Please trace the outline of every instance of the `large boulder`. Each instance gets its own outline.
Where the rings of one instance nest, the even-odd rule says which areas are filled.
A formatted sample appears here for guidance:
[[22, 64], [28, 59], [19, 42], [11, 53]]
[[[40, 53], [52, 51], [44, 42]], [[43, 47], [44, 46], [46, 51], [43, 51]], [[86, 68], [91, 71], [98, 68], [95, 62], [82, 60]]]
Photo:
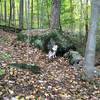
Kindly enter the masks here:
[[[57, 53], [58, 56], [63, 56], [64, 54], [65, 53], [69, 51], [70, 49], [75, 50], [76, 50], [76, 49], [75, 45], [71, 39], [72, 38], [68, 35], [67, 34], [65, 38], [65, 34], [64, 36], [63, 32], [53, 31], [54, 32], [50, 31], [52, 32], [46, 33], [39, 35], [38, 34], [34, 36], [31, 36], [28, 38], [29, 37], [25, 34], [20, 33], [17, 38], [19, 40], [21, 40], [25, 42], [26, 41], [28, 41], [30, 44], [33, 45], [38, 48], [43, 50], [44, 52], [48, 53], [49, 51], [53, 46], [54, 45], [56, 44], [58, 46]], [[29, 39], [29, 40], [30, 41], [26, 40]]]
[[69, 50], [69, 52], [65, 54], [65, 58], [66, 56], [69, 60], [69, 63], [72, 65], [78, 65], [82, 66], [83, 62], [83, 58], [79, 52], [77, 51]]

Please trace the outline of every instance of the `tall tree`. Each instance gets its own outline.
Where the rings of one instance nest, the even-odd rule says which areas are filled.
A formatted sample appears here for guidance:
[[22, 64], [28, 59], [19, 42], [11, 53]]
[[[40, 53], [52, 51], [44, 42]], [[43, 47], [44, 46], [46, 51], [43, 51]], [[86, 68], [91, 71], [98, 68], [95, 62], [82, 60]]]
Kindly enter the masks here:
[[37, 0], [37, 25], [39, 29], [39, 23], [40, 25], [39, 20], [39, 0]]
[[27, 32], [26, 33], [28, 37], [27, 40], [27, 62], [29, 59], [29, 55], [28, 57], [29, 50], [29, 46], [30, 38], [29, 34], [31, 27], [31, 9], [30, 0], [25, 0], [26, 2], [25, 1], [26, 9], [26, 18], [27, 28]]
[[60, 18], [60, 12], [61, 0], [52, 0], [52, 8], [51, 21], [50, 26], [51, 24], [50, 28], [51, 26], [51, 29], [55, 29], [59, 30], [60, 29], [61, 31]]
[[85, 18], [85, 26], [86, 36], [86, 40], [87, 42], [88, 30], [88, 1], [90, 0], [86, 0], [86, 11], [85, 15], [86, 13]]
[[41, 3], [41, 7], [40, 16], [40, 28], [42, 28], [43, 30], [44, 24], [44, 0], [41, 0], [40, 5]]
[[48, 24], [49, 29], [50, 27], [50, 21], [49, 8], [49, 2], [50, 1], [46, 0], [46, 8], [47, 12]]
[[10, 11], [9, 22], [9, 26], [10, 26], [12, 18], [12, 10], [13, 12], [12, 0], [10, 0]]
[[70, 0], [70, 21], [71, 19], [70, 28], [70, 29], [73, 34], [73, 28], [74, 30], [73, 23], [74, 18], [73, 13], [74, 15], [73, 10], [73, 0]]
[[15, 0], [12, 0], [12, 6], [13, 10], [12, 17], [13, 22], [15, 22]]
[[4, 0], [4, 16], [5, 22], [6, 24], [7, 16], [7, 11], [6, 4], [6, 0]]
[[2, 7], [3, 9], [2, 4], [2, 0], [0, 0], [0, 20], [3, 20], [3, 10]]
[[24, 4], [24, 0], [20, 0], [20, 4], [19, 8], [20, 6], [19, 18], [19, 28], [22, 29], [23, 27], [23, 12]]
[[[83, 2], [84, 1], [80, 0], [80, 13], [79, 26], [79, 38], [80, 44], [81, 44], [85, 43], [83, 41], [83, 35], [82, 37], [83, 31]], [[82, 52], [84, 52], [84, 47], [85, 49], [84, 45], [82, 48]]]
[[33, 0], [31, 0], [31, 29], [33, 25], [34, 24], [33, 21]]
[[84, 65], [86, 69], [86, 73], [89, 78], [92, 78], [93, 77], [93, 73], [95, 70], [94, 64], [95, 62], [95, 56], [96, 42], [96, 36], [97, 26], [99, 14], [99, 9], [100, 11], [99, 7], [100, 9], [100, 0], [96, 0], [92, 1], [92, 10], [91, 14], [92, 12], [91, 19], [90, 30], [89, 30], [87, 43], [86, 48], [85, 55], [85, 59], [84, 64], [86, 65]]
[[26, 0], [26, 18], [27, 26], [27, 30], [30, 30], [31, 26], [31, 11], [30, 0]]

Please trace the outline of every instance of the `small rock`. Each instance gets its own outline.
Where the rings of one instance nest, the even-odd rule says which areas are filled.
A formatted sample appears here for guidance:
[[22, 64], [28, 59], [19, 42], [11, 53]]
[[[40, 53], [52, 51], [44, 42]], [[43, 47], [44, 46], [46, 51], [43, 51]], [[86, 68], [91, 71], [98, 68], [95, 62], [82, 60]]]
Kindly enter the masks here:
[[11, 100], [19, 100], [15, 97], [12, 97]]
[[7, 97], [3, 97], [3, 100], [11, 100]]
[[9, 93], [11, 94], [15, 94], [13, 93], [15, 92], [9, 89]]

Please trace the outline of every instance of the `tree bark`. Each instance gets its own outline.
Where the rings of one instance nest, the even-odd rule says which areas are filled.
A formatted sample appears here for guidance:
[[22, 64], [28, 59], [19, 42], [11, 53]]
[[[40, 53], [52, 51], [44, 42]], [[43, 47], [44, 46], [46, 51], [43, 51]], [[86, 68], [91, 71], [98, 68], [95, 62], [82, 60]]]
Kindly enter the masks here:
[[7, 17], [7, 13], [6, 4], [6, 0], [4, 0], [4, 14], [5, 24], [6, 26]]
[[12, 3], [13, 11], [13, 15], [12, 13], [13, 18], [12, 18], [15, 25], [15, 0], [13, 0]]
[[22, 29], [23, 29], [23, 10], [24, 6], [22, 5], [24, 5], [24, 1], [22, 0], [20, 0], [20, 10], [19, 14], [20, 12], [19, 17], [19, 28]]
[[46, 0], [46, 6], [47, 12], [48, 24], [48, 28], [50, 28], [50, 20], [49, 9], [48, 10], [49, 6], [49, 3], [48, 2], [50, 1]]
[[40, 16], [40, 28], [43, 29], [44, 25], [43, 26], [44, 20], [44, 7], [43, 9], [44, 4], [44, 0], [41, 0], [40, 5], [41, 3], [41, 7]]
[[81, 26], [83, 26], [82, 24], [83, 18], [82, 20], [83, 13], [83, 9], [82, 11], [83, 7], [83, 3], [82, 0], [80, 0], [80, 18], [79, 23], [80, 21], [79, 26], [79, 40], [81, 44], [83, 43], [82, 40], [82, 33], [83, 29], [82, 31], [83, 27]]
[[33, 0], [31, 0], [31, 29], [33, 25], [34, 24], [33, 21]]
[[74, 14], [73, 11], [73, 0], [70, 0], [70, 21], [71, 19], [70, 28], [72, 34], [74, 30], [73, 19], [74, 21], [73, 14]]
[[27, 30], [30, 30], [31, 26], [31, 13], [30, 4], [30, 0], [26, 0], [26, 8], [27, 6], [26, 11], [26, 18], [27, 26]]
[[52, 0], [53, 4], [52, 2], [52, 10], [51, 21], [50, 26], [51, 24], [51, 29], [54, 29], [61, 30], [60, 19], [60, 12], [61, 0]]
[[94, 68], [95, 62], [95, 56], [96, 42], [96, 37], [97, 25], [99, 14], [99, 8], [96, 4], [92, 3], [92, 13], [90, 29], [88, 34], [88, 38], [86, 46], [85, 57], [84, 66], [86, 70], [86, 75], [87, 73], [88, 78], [92, 78], [94, 74], [93, 74], [95, 70], [95, 66]]
[[0, 1], [0, 20], [3, 20], [3, 10], [2, 7], [3, 9], [2, 5], [2, 1]]
[[86, 16], [85, 21], [85, 27], [86, 35], [85, 38], [86, 36], [86, 40], [85, 43], [87, 41], [88, 33], [88, 0], [86, 0], [86, 14], [85, 18]]
[[39, 19], [39, 0], [37, 0], [37, 21], [38, 29], [40, 25], [38, 24], [40, 24]]
[[12, 8], [13, 10], [12, 4], [12, 0], [10, 0], [10, 11], [9, 22], [9, 28], [11, 23], [12, 17]]

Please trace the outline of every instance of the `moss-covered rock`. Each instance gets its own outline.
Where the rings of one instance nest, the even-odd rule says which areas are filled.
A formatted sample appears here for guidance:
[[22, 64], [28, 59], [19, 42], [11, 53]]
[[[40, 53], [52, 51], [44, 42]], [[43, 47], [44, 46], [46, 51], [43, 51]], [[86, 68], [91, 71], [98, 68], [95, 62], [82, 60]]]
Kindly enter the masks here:
[[83, 58], [80, 54], [80, 53], [76, 51], [70, 50], [69, 52], [65, 54], [65, 57], [69, 58], [69, 63], [73, 65], [78, 65], [80, 62], [81, 60], [82, 62]]
[[17, 40], [25, 42], [26, 40], [27, 42], [28, 36], [25, 34], [21, 33], [17, 33]]
[[34, 64], [29, 64], [19, 63], [21, 64], [15, 63], [9, 64], [10, 67], [14, 67], [18, 68], [31, 70], [34, 74], [40, 74], [41, 69], [40, 68], [40, 67]]
[[38, 48], [44, 50], [42, 51], [48, 52], [48, 43], [49, 43], [51, 39], [55, 42], [56, 45], [58, 45], [58, 49], [59, 53], [63, 51], [66, 52], [68, 51], [65, 51], [71, 48], [76, 46], [75, 45], [73, 41], [72, 41], [70, 36], [68, 35], [67, 34], [65, 38], [65, 35], [62, 33], [64, 32], [54, 31], [50, 31], [52, 32], [42, 34], [40, 35], [30, 36], [29, 38], [26, 34], [20, 33], [18, 36], [17, 34], [18, 38], [16, 39], [21, 40], [25, 42], [26, 40], [26, 43], [28, 38], [31, 45], [33, 45]]

